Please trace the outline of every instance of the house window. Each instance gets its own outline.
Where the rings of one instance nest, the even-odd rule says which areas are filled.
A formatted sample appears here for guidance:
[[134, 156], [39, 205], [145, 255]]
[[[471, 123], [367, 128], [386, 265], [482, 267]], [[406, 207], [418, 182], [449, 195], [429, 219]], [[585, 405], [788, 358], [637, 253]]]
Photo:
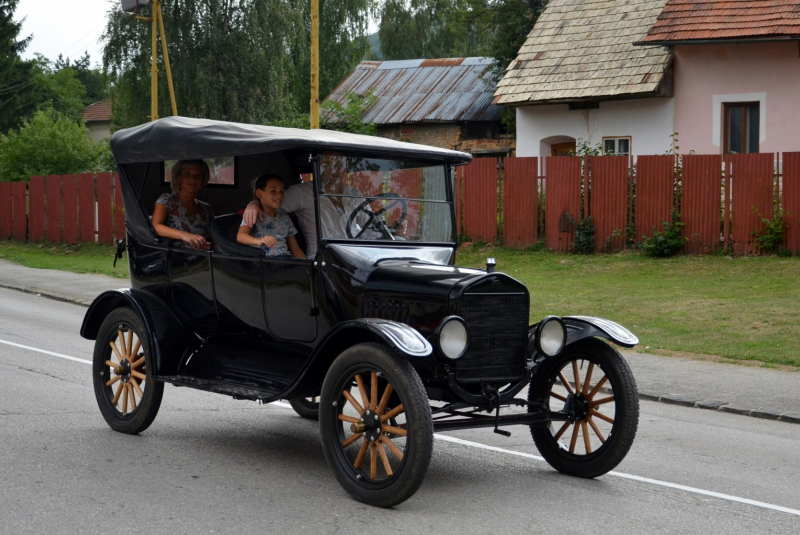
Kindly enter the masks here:
[[631, 148], [631, 137], [603, 137], [603, 155], [619, 155], [630, 156]]
[[724, 153], [759, 153], [759, 115], [760, 111], [758, 101], [748, 103], [732, 103], [724, 104]]

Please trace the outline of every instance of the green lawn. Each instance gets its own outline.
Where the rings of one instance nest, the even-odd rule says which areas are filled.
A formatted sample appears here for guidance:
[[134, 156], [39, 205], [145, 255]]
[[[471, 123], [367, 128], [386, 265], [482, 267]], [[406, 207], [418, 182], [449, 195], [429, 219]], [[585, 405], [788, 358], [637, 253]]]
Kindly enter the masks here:
[[459, 249], [457, 263], [464, 266], [485, 267], [486, 256], [497, 258], [497, 268], [526, 284], [531, 293], [531, 321], [537, 321], [546, 315], [594, 315], [609, 318], [626, 326], [640, 338], [640, 349], [663, 349], [800, 367], [800, 259], [769, 257], [682, 256], [665, 259], [654, 259], [630, 252], [613, 255], [580, 256], [560, 254], [545, 251], [527, 252], [488, 247]]
[[0, 241], [0, 259], [5, 259], [29, 267], [49, 269], [56, 269], [78, 273], [86, 273], [101, 274], [124, 279], [128, 278], [127, 258], [123, 257], [117, 264], [116, 268], [113, 267], [113, 256], [116, 250], [116, 246], [92, 244], [84, 244], [67, 246], [59, 244], [30, 244], [11, 241]]
[[[526, 284], [531, 294], [531, 322], [537, 321], [546, 315], [596, 315], [612, 319], [626, 326], [640, 338], [639, 350], [667, 350], [719, 356], [739, 360], [752, 360], [774, 365], [800, 366], [800, 259], [769, 257], [684, 256], [656, 260], [633, 252], [611, 255], [579, 256], [540, 251], [531, 252], [489, 247], [458, 249], [457, 264], [484, 268], [486, 257], [497, 257], [497, 268]], [[112, 268], [114, 247], [94, 245], [75, 246], [22, 244], [0, 241], [0, 257], [31, 267], [59, 269], [80, 273], [99, 273], [120, 278], [129, 277], [125, 258]]]

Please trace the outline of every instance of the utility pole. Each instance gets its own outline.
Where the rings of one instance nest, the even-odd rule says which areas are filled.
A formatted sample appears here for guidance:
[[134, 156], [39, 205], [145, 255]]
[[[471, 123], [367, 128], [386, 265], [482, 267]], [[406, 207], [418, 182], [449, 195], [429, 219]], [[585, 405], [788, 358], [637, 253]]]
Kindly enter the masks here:
[[[168, 54], [166, 37], [160, 0], [151, 0], [151, 17], [145, 17], [137, 14], [135, 18], [152, 23], [152, 50], [151, 83], [151, 121], [157, 120], [158, 116], [157, 43], [158, 31], [161, 35], [162, 50], [167, 78], [173, 116], [178, 116]], [[149, 0], [122, 0], [122, 9], [127, 12], [138, 13], [141, 8], [147, 6]]]
[[319, 0], [311, 0], [311, 69], [310, 78], [311, 88], [310, 111], [310, 129], [319, 129]]

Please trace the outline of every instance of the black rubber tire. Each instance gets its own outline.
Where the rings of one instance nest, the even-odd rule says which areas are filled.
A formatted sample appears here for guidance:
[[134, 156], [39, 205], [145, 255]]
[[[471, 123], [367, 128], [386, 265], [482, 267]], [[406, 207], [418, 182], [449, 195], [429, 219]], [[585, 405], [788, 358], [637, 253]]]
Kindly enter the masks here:
[[[530, 386], [528, 398], [531, 411], [549, 407], [550, 393], [562, 370], [572, 371], [571, 362], [594, 363], [595, 368], [599, 367], [608, 379], [602, 395], [609, 396], [608, 387], [613, 395], [614, 420], [603, 443], [588, 453], [582, 443], [583, 454], [570, 453], [570, 448], [562, 446], [555, 437], [562, 426], [562, 422], [555, 422], [545, 425], [531, 425], [531, 434], [540, 453], [550, 465], [561, 473], [582, 478], [594, 478], [611, 471], [623, 460], [632, 445], [638, 427], [639, 401], [635, 381], [627, 363], [617, 351], [601, 340], [592, 338], [582, 340], [566, 348], [558, 357], [544, 362], [541, 368], [536, 371]], [[592, 435], [580, 429], [578, 435], [582, 433]], [[587, 422], [591, 417], [578, 422]], [[583, 424], [584, 429], [591, 429]]]
[[[406, 359], [383, 345], [371, 343], [363, 343], [354, 346], [341, 353], [329, 370], [324, 381], [320, 401], [320, 425], [323, 447], [326, 458], [342, 487], [356, 500], [378, 507], [391, 507], [408, 499], [418, 490], [425, 476], [431, 459], [433, 444], [433, 426], [427, 394], [417, 373]], [[363, 377], [371, 377], [373, 372], [381, 379], [381, 392], [385, 392], [387, 384], [392, 384], [391, 400], [380, 414], [385, 415], [390, 412], [390, 407], [397, 407], [402, 403], [404, 411], [400, 416], [406, 424], [406, 436], [391, 435], [381, 429], [381, 434], [390, 440], [399, 439], [402, 443], [402, 449], [393, 442], [402, 454], [402, 459], [391, 457], [397, 464], [390, 475], [384, 471], [385, 478], [372, 480], [370, 473], [366, 468], [356, 468], [353, 459], [351, 446], [342, 445], [350, 425], [339, 420], [339, 415], [343, 413], [347, 402], [342, 392], [353, 385], [357, 374]], [[372, 452], [365, 432], [362, 445]], [[391, 417], [385, 424], [400, 425]]]
[[319, 420], [319, 402], [312, 401], [311, 399], [303, 397], [296, 397], [288, 400], [294, 411], [303, 418], [315, 421]]
[[[92, 365], [94, 390], [100, 411], [109, 426], [116, 431], [128, 434], [137, 434], [148, 428], [154, 420], [159, 410], [163, 394], [164, 384], [151, 378], [153, 369], [151, 351], [152, 345], [147, 332], [139, 316], [131, 308], [117, 308], [110, 313], [102, 323], [96, 339]], [[107, 382], [112, 378], [111, 367], [105, 362], [111, 359], [113, 351], [109, 343], [117, 341], [119, 329], [125, 332], [133, 331], [141, 344], [141, 350], [136, 356], [140, 359], [143, 352], [145, 359], [144, 363], [136, 369], [146, 377], [139, 386], [142, 392], [139, 402], [134, 410], [124, 413], [114, 401], [115, 394], [113, 386], [107, 386]], [[122, 384], [121, 379], [115, 384]]]

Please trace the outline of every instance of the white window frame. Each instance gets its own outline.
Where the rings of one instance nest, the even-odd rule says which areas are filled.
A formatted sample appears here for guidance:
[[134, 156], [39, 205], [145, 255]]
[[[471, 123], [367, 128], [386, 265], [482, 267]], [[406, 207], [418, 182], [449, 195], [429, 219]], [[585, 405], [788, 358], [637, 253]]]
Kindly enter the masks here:
[[[619, 155], [631, 157], [633, 152], [632, 149], [632, 136], [604, 136], [601, 141], [602, 143], [602, 155], [608, 155], [605, 148], [607, 140], [613, 140], [615, 149], [614, 150], [613, 155]], [[628, 153], [621, 153], [617, 150], [619, 143], [621, 139], [628, 140]]]

